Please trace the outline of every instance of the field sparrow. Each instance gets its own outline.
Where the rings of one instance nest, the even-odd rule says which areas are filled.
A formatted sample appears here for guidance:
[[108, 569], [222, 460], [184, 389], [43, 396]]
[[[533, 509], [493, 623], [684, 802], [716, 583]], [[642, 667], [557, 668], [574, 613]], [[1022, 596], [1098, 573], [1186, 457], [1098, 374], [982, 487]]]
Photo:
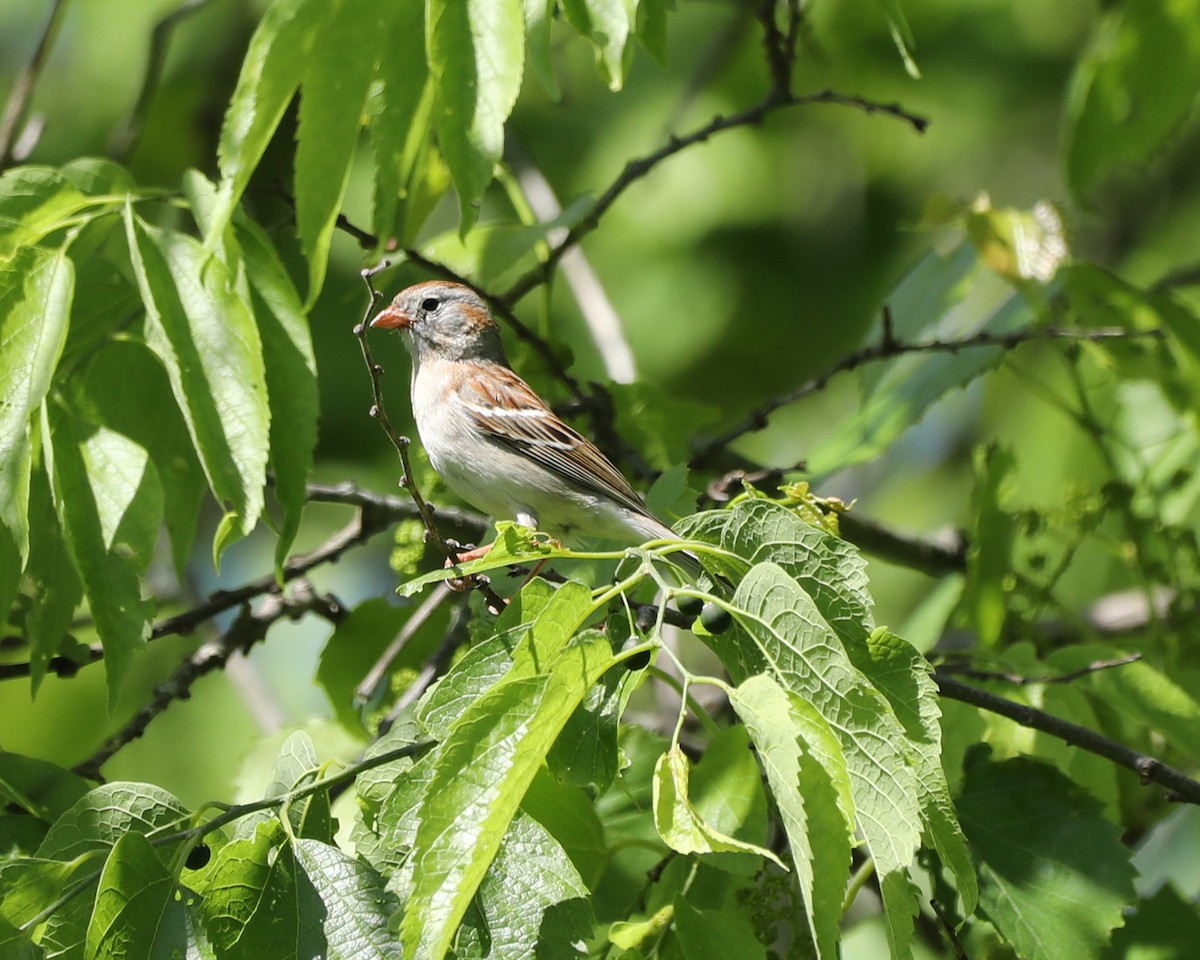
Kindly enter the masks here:
[[474, 290], [455, 282], [429, 281], [404, 289], [371, 322], [371, 327], [398, 330], [413, 361], [411, 396], [417, 430], [433, 465], [453, 491], [482, 511], [496, 518], [509, 518], [562, 539], [580, 534], [633, 544], [676, 536], [652, 514], [618, 469], [588, 440], [556, 416], [542, 399], [509, 367], [498, 328], [484, 300]]

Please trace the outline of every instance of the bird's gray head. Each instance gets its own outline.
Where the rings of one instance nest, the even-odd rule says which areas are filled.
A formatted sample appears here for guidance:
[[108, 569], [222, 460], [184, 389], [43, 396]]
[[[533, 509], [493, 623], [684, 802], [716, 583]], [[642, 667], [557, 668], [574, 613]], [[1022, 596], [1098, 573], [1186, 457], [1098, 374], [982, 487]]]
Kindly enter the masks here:
[[399, 330], [409, 351], [417, 361], [429, 358], [454, 360], [485, 359], [506, 363], [499, 331], [484, 300], [473, 290], [465, 285], [444, 281], [427, 281], [407, 288], [396, 295], [391, 304], [373, 318], [370, 325], [378, 328]]

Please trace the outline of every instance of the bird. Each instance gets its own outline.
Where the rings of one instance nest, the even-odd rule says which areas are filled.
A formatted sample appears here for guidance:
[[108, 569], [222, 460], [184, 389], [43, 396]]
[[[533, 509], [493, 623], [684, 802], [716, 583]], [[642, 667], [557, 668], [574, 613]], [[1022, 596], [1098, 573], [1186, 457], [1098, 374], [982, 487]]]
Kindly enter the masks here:
[[[412, 360], [411, 403], [418, 434], [434, 468], [457, 495], [494, 519], [510, 519], [562, 541], [588, 536], [630, 545], [679, 537], [653, 514], [622, 473], [590, 440], [563, 421], [509, 365], [499, 330], [486, 301], [471, 286], [433, 279], [401, 290], [370, 322], [371, 328], [398, 331]], [[685, 566], [700, 570], [693, 556], [686, 555]]]

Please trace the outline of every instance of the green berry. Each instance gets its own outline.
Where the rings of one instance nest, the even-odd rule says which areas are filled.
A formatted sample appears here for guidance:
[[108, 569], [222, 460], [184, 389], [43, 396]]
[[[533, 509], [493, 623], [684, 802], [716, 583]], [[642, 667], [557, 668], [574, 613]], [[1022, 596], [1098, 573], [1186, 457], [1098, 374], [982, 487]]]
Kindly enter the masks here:
[[699, 621], [710, 634], [720, 634], [726, 631], [732, 623], [732, 615], [725, 609], [712, 602], [708, 602], [703, 605]]
[[676, 596], [674, 602], [678, 611], [686, 617], [693, 619], [700, 615], [704, 603], [699, 597], [685, 596]]

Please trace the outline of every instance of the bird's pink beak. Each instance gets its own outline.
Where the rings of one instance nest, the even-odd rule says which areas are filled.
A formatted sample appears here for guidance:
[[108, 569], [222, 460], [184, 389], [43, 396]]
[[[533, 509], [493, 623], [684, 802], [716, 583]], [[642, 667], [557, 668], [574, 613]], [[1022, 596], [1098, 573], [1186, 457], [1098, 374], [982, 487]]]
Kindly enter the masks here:
[[413, 318], [394, 304], [391, 304], [378, 313], [370, 322], [371, 328], [390, 329], [404, 329], [412, 323]]

